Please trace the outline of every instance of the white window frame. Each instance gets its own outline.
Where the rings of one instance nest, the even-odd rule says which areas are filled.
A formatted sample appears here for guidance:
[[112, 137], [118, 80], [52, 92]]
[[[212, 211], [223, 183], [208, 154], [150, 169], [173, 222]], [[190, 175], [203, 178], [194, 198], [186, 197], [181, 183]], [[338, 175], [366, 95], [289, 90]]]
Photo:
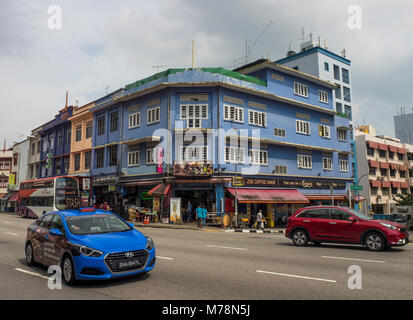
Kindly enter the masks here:
[[268, 151], [266, 150], [252, 149], [250, 150], [249, 151], [249, 163], [255, 165], [260, 165], [267, 166], [268, 164]]
[[320, 102], [328, 104], [328, 92], [321, 90], [319, 90], [319, 100]]
[[308, 98], [308, 89], [307, 85], [301, 84], [303, 83], [295, 82], [294, 83], [294, 94], [303, 97]]
[[278, 174], [287, 174], [287, 166], [285, 165], [275, 165], [275, 173]]
[[343, 172], [349, 172], [349, 161], [345, 159], [341, 159], [339, 160], [340, 164], [340, 171]]
[[262, 112], [254, 110], [249, 109], [248, 112], [249, 124], [252, 125], [262, 127], [267, 127], [267, 114], [264, 112]]
[[244, 123], [244, 108], [231, 105], [224, 104], [224, 120], [229, 121], [240, 123]]
[[156, 147], [154, 148], [147, 148], [146, 151], [146, 164], [148, 165], [152, 165], [156, 163]]
[[332, 160], [332, 158], [328, 157], [324, 157], [322, 158], [323, 166], [323, 170], [330, 171], [334, 170], [333, 169]]
[[129, 114], [129, 117], [128, 128], [131, 129], [135, 128], [140, 127], [140, 112], [136, 112]]
[[[238, 148], [227, 146], [225, 148], [225, 162], [234, 164], [236, 163], [240, 164], [244, 164], [245, 162], [245, 152], [244, 148]], [[238, 157], [236, 156], [238, 153]]]
[[133, 167], [138, 166], [141, 164], [139, 163], [140, 157], [140, 151], [130, 151], [132, 152], [128, 152], [128, 167]]
[[347, 129], [342, 129], [338, 128], [337, 131], [337, 137], [339, 141], [347, 141]]
[[152, 124], [160, 122], [160, 106], [148, 109], [147, 110], [147, 124]]
[[329, 139], [331, 138], [330, 127], [330, 126], [325, 125], [321, 124], [320, 126], [319, 124], [319, 135], [320, 137]]
[[[190, 145], [186, 146], [181, 146], [180, 159], [180, 163], [187, 162], [208, 162], [208, 146], [195, 146]], [[195, 156], [194, 154], [195, 151]]]
[[281, 137], [285, 138], [286, 136], [286, 130], [284, 129], [278, 128], [274, 128], [274, 136]]
[[202, 120], [207, 119], [208, 119], [208, 104], [181, 104], [180, 107], [180, 119], [183, 120], [187, 120], [187, 128], [202, 128]]
[[303, 155], [299, 154], [297, 157], [297, 164], [298, 168], [303, 169], [312, 169], [312, 156], [310, 155]]
[[310, 135], [311, 133], [311, 128], [310, 123], [309, 121], [297, 120], [296, 121], [296, 133], [307, 135]]

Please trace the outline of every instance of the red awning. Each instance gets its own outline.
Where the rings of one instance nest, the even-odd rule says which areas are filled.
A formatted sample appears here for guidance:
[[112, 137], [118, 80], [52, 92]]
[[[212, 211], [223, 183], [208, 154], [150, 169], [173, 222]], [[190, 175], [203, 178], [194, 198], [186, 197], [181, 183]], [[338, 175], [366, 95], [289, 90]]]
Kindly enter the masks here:
[[401, 182], [401, 188], [408, 188], [409, 186], [408, 182]]
[[373, 167], [378, 168], [379, 166], [379, 162], [374, 160], [368, 160], [368, 161], [370, 165], [370, 167]]
[[390, 188], [391, 186], [391, 185], [390, 181], [382, 181], [382, 188]]
[[392, 186], [395, 188], [400, 188], [401, 184], [400, 182], [396, 181], [391, 181]]
[[386, 151], [387, 151], [387, 146], [384, 144], [379, 143], [378, 145], [379, 149], [379, 150]]
[[402, 171], [407, 171], [407, 167], [404, 165], [399, 165], [399, 170]]
[[148, 195], [154, 195], [152, 194], [161, 195], [166, 195], [169, 191], [171, 187], [171, 184], [159, 184], [148, 192]]
[[397, 147], [389, 145], [387, 145], [389, 149], [389, 151], [393, 152], [397, 152]]
[[398, 148], [397, 147], [398, 153], [402, 154], [406, 154], [407, 152], [405, 148]]
[[[306, 195], [305, 197], [309, 200], [329, 200], [333, 197], [330, 195]], [[345, 195], [333, 195], [334, 200], [344, 200], [348, 197]]]
[[378, 143], [371, 141], [367, 141], [368, 145], [369, 143], [370, 148], [378, 149]]
[[19, 193], [18, 192], [14, 192], [11, 197], [10, 197], [8, 201], [18, 201], [19, 195]]
[[[247, 189], [241, 188], [237, 190], [237, 198], [240, 203], [309, 203], [308, 199], [301, 193], [295, 189]], [[235, 197], [235, 188], [228, 188], [227, 190]]]
[[387, 169], [389, 169], [389, 164], [385, 162], [380, 162], [380, 168]]
[[370, 180], [370, 184], [374, 187], [378, 187], [377, 188], [381, 187], [381, 181], [375, 180]]

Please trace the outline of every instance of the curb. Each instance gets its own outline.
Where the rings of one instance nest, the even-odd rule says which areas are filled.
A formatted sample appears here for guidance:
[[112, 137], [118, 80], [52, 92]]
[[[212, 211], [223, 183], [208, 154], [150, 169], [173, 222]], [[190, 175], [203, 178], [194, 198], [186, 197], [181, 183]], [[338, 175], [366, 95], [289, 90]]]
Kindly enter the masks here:
[[283, 234], [286, 232], [283, 230], [259, 230], [241, 229], [228, 229], [230, 230], [225, 230], [225, 232], [234, 232], [251, 233], [278, 233]]

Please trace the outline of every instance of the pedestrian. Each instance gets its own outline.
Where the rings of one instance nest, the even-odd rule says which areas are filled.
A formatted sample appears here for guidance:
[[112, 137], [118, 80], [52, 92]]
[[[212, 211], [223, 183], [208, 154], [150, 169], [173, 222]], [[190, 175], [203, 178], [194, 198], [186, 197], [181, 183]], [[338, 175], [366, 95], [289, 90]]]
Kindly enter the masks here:
[[203, 214], [202, 219], [202, 227], [205, 228], [206, 226], [206, 220], [208, 212], [204, 204], [202, 207]]
[[110, 211], [111, 209], [108, 203], [105, 201], [103, 206], [103, 210]]
[[187, 222], [193, 221], [192, 220], [192, 205], [190, 200], [189, 199], [187, 206]]
[[262, 210], [259, 210], [256, 216], [257, 225], [256, 227], [257, 231], [259, 229], [264, 230], [263, 219], [263, 217]]
[[197, 226], [200, 227], [201, 227], [202, 224], [203, 210], [200, 204], [199, 204], [195, 212], [196, 214], [197, 222]]

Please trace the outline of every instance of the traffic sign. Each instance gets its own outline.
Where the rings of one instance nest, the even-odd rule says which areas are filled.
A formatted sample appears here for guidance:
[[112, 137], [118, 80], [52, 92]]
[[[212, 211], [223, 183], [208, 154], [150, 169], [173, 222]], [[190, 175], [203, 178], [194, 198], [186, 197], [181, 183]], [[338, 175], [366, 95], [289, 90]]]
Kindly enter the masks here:
[[356, 190], [360, 191], [364, 189], [363, 188], [362, 186], [352, 185], [350, 187], [351, 190], [355, 190], [358, 191]]

